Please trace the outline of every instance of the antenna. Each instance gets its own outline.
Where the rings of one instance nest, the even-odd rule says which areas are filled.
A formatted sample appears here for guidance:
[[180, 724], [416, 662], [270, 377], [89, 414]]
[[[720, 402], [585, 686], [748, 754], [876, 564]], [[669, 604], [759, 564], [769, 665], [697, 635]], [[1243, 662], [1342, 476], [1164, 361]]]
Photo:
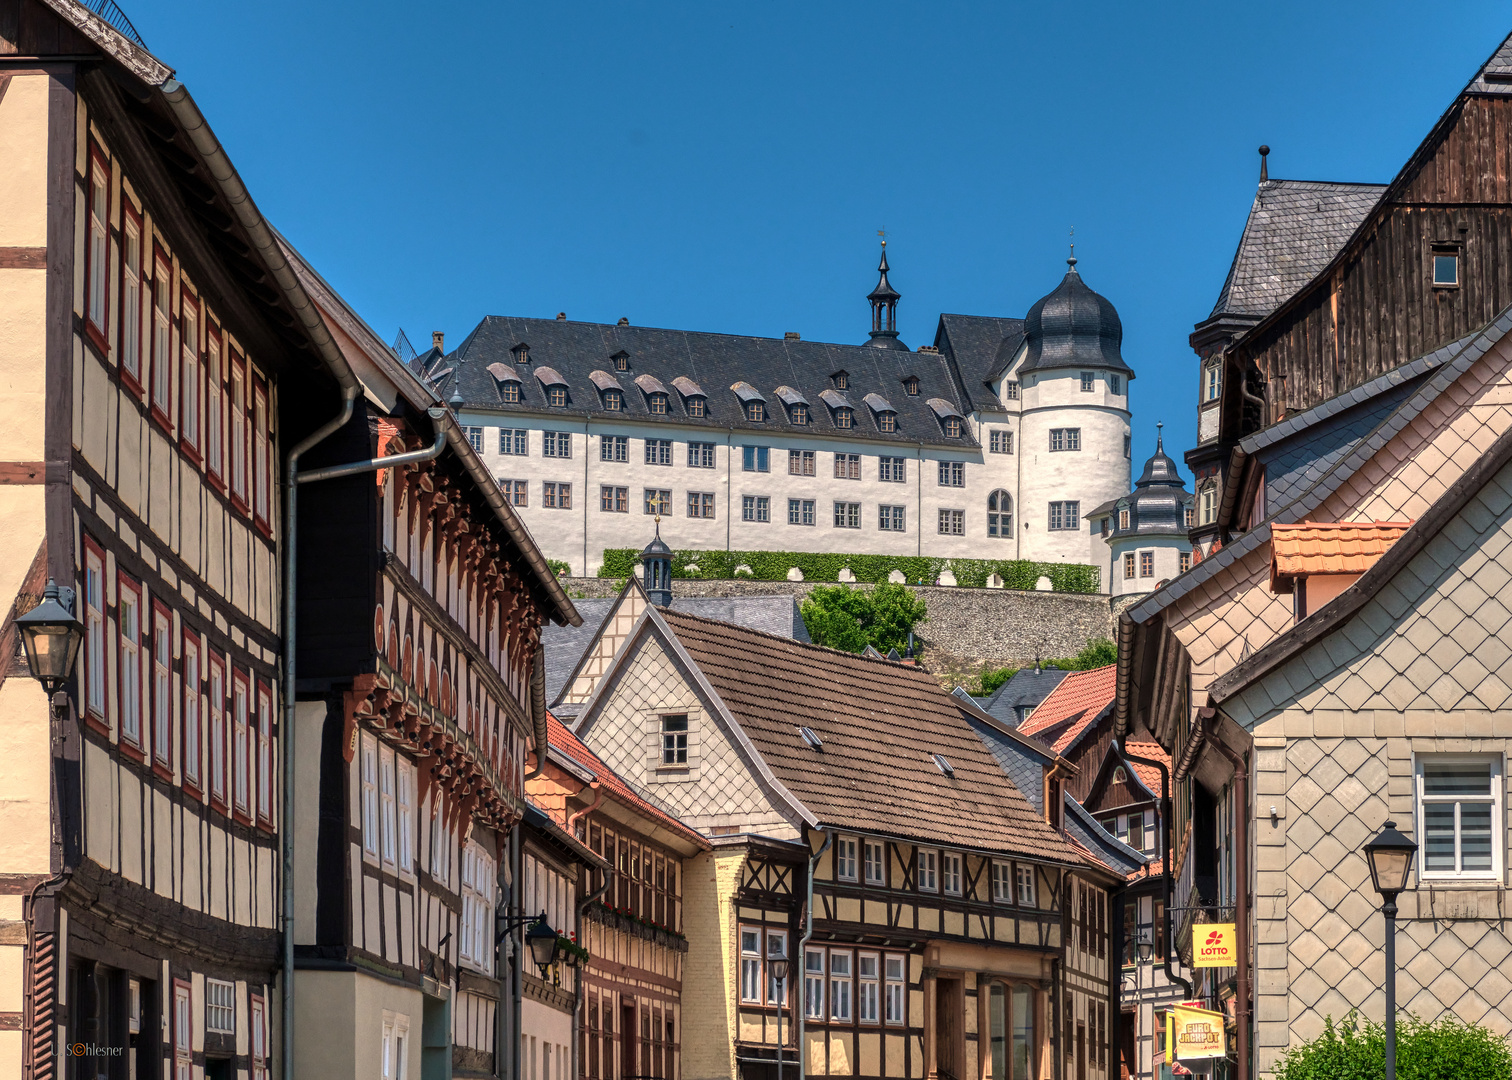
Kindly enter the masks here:
[[393, 344], [392, 349], [401, 361], [407, 364], [413, 361], [418, 355], [401, 327]]

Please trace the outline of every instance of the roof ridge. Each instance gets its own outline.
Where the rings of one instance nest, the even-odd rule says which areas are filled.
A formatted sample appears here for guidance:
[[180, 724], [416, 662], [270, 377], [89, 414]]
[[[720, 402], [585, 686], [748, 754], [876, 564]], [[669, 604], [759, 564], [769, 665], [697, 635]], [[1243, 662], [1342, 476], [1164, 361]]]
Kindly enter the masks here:
[[671, 614], [679, 618], [736, 630], [772, 639], [785, 645], [833, 654], [838, 657], [847, 658], [873, 665], [881, 664], [892, 670], [910, 672], [924, 677], [932, 684], [936, 683], [922, 668], [884, 659], [879, 660], [861, 653], [855, 653], [811, 642], [803, 642], [778, 634], [743, 625], [715, 619], [670, 607], [657, 609], [664, 616]]

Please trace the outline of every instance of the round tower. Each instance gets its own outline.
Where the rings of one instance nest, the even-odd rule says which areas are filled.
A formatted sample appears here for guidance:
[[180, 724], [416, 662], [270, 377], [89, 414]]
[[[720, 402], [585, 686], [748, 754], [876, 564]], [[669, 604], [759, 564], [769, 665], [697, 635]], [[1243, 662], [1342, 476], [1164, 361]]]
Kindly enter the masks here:
[[1186, 519], [1193, 495], [1186, 490], [1175, 461], [1163, 452], [1163, 437], [1158, 432], [1156, 453], [1147, 462], [1132, 491], [1109, 507], [1107, 544], [1110, 549], [1111, 578], [1105, 590], [1115, 595], [1149, 592], [1190, 567], [1191, 546]]
[[1100, 537], [1093, 537], [1086, 516], [1096, 507], [1129, 492], [1131, 473], [1128, 392], [1134, 373], [1121, 357], [1122, 325], [1114, 305], [1083, 282], [1073, 253], [1061, 284], [1031, 307], [1025, 319], [1023, 356], [1013, 373], [1021, 387], [1020, 450], [1020, 557], [1045, 561], [1088, 563], [1106, 567], [1107, 550]]

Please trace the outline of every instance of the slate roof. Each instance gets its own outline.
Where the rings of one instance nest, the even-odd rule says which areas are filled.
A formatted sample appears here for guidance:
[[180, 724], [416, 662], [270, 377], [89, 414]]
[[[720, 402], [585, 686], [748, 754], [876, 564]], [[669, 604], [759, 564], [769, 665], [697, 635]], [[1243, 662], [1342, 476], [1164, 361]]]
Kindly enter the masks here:
[[[945, 358], [937, 353], [916, 353], [871, 347], [562, 320], [489, 316], [450, 354], [429, 364], [421, 374], [434, 373], [436, 390], [446, 400], [459, 388], [466, 405], [499, 413], [559, 414], [580, 419], [584, 414], [613, 419], [665, 421], [711, 430], [771, 431], [976, 448], [971, 432], [948, 439], [938, 418], [924, 403], [932, 397], [945, 399], [964, 412], [971, 411]], [[778, 386], [792, 387], [813, 403], [832, 387], [831, 375], [844, 370], [857, 400], [876, 392], [896, 408], [897, 434], [881, 434], [874, 413], [857, 409], [854, 428], [836, 428], [831, 409], [811, 407], [807, 426], [795, 426], [775, 399]], [[616, 369], [611, 357], [620, 352], [628, 355], [628, 371], [617, 373], [622, 385], [648, 374], [680, 391], [670, 395], [668, 414], [650, 414], [645, 392], [638, 388], [625, 391], [621, 411], [608, 412], [591, 372]], [[499, 379], [488, 369], [497, 364], [521, 374], [520, 403], [504, 403], [499, 391]], [[538, 373], [549, 370], [569, 387], [567, 408], [548, 407]], [[768, 404], [765, 422], [748, 421], [735, 386], [744, 382]], [[705, 417], [692, 417], [686, 413], [685, 381], [690, 379], [706, 396]], [[901, 385], [909, 375], [920, 379], [920, 394], [910, 397]], [[519, 345], [528, 346], [528, 363], [517, 363]]]
[[1466, 92], [1504, 95], [1512, 93], [1512, 35], [1508, 36], [1498, 47], [1466, 88]]
[[608, 797], [612, 798], [703, 848], [708, 848], [708, 843], [702, 835], [648, 799], [633, 788], [555, 717], [548, 712], [547, 719], [549, 744], [552, 750], [562, 754], [597, 780]]
[[1086, 285], [1075, 268], [1076, 260], [1071, 257], [1067, 274], [1055, 290], [1032, 305], [1025, 317], [1026, 355], [1020, 373], [1069, 368], [1112, 369], [1132, 380], [1135, 376], [1121, 356], [1122, 325], [1113, 303]]
[[[927, 672], [696, 617], [673, 609], [660, 611], [661, 617], [735, 719], [772, 774], [824, 826], [882, 832], [908, 839], [1055, 860], [1079, 861], [1063, 837], [1050, 828], [1006, 775], [962, 714], [962, 707]], [[810, 749], [798, 732], [799, 724], [814, 729], [824, 749]], [[953, 769], [945, 776], [930, 757], [941, 754]]]
[[1147, 856], [1119, 840], [1102, 827], [1090, 813], [1069, 794], [1065, 794], [1065, 827], [1069, 836], [1098, 861], [1119, 876], [1126, 879], [1136, 875], [1148, 862]]
[[[671, 607], [704, 617], [737, 624], [804, 642], [810, 641], [796, 598], [783, 595], [716, 598], [674, 597]], [[575, 605], [583, 620], [581, 626], [547, 626], [542, 629], [541, 640], [544, 651], [546, 701], [565, 714], [574, 713], [576, 708], [562, 709], [556, 704], [579, 661], [597, 639], [604, 622], [617, 602], [617, 598], [576, 600]]]
[[1095, 669], [1069, 673], [1018, 728], [1021, 733], [1032, 736], [1049, 745], [1056, 753], [1065, 753], [1085, 731], [1091, 727], [1114, 700], [1117, 670], [1116, 663]]
[[989, 714], [1016, 727], [1020, 721], [1020, 709], [1031, 710], [1039, 705], [1069, 673], [1053, 667], [1047, 667], [1037, 671], [1031, 666], [1019, 670], [980, 705]]
[[1411, 527], [1412, 522], [1373, 522], [1316, 523], [1307, 522], [1298, 524], [1272, 523], [1272, 553], [1271, 578], [1273, 589], [1278, 578], [1322, 574], [1362, 574]]
[[1236, 314], [1265, 316], [1309, 282], [1341, 249], [1385, 191], [1385, 184], [1282, 180], [1261, 181], [1226, 280], [1211, 315]]
[[1012, 361], [1024, 339], [1024, 323], [1023, 319], [953, 314], [942, 314], [934, 344], [952, 364], [962, 392], [977, 412], [1003, 412], [1005, 408], [989, 388], [989, 383], [1000, 376]]

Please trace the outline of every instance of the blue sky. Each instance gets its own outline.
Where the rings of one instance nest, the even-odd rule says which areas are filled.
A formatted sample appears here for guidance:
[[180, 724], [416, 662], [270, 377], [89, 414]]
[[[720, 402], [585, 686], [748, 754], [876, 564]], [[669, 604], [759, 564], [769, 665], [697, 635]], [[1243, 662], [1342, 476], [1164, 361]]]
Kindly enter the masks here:
[[419, 346], [438, 328], [455, 344], [486, 314], [549, 316], [761, 335], [864, 341], [880, 228], [886, 228], [904, 342], [929, 344], [941, 311], [1018, 316], [1059, 282], [1073, 225], [1083, 278], [1119, 308], [1133, 383], [1136, 462], [1152, 450], [1157, 419], [1176, 457], [1194, 441], [1196, 377], [1187, 335], [1215, 302], [1255, 189], [1259, 143], [1270, 144], [1273, 177], [1387, 181], [1512, 25], [1503, 5], [1474, 0], [1442, 6], [1393, 2], [1125, 3], [495, 3], [291, 2], [207, 5], [186, 0], [119, 0], [146, 41], [193, 92], [265, 213], [388, 341], [401, 325]]

